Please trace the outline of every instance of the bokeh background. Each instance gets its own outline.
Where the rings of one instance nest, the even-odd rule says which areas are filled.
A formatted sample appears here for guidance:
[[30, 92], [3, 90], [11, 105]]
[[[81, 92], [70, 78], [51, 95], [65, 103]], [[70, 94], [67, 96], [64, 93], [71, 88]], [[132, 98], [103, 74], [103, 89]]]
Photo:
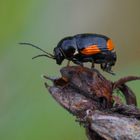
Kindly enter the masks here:
[[[20, 46], [18, 42], [30, 42], [39, 46], [47, 51], [51, 52], [58, 42], [62, 37], [73, 35], [79, 33], [97, 33], [104, 34], [112, 38], [115, 44], [118, 57], [118, 60], [114, 69], [116, 76], [109, 75], [103, 72], [106, 77], [111, 80], [116, 80], [122, 76], [133, 75], [140, 75], [140, 7], [139, 9], [140, 1], [138, 0], [23, 0], [0, 0], [0, 140], [86, 140], [84, 129], [77, 124], [74, 117], [67, 112], [54, 101], [43, 85], [44, 81], [41, 77], [42, 74], [46, 74], [50, 76], [60, 76], [59, 70], [62, 66], [56, 65], [55, 61], [46, 58], [42, 58], [34, 60], [30, 59], [36, 54], [40, 54], [40, 51], [30, 47]], [[138, 104], [140, 105], [140, 81], [135, 81], [128, 84], [137, 95]], [[65, 65], [66, 61], [62, 64]]]

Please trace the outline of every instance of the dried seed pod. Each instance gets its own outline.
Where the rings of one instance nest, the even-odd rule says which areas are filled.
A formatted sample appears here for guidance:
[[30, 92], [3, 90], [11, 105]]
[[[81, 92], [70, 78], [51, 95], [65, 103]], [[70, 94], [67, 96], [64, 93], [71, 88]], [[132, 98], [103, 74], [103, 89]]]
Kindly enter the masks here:
[[[113, 105], [113, 100], [112, 96], [114, 88], [115, 89], [119, 89], [124, 94], [127, 104], [132, 104], [136, 105], [136, 99], [135, 95], [131, 89], [127, 86], [124, 84], [129, 81], [140, 79], [139, 77], [131, 76], [122, 78], [115, 82], [112, 82], [108, 80], [95, 69], [90, 69], [85, 67], [77, 66], [71, 66], [67, 67], [63, 67], [60, 71], [62, 76], [61, 78], [52, 79], [46, 76], [43, 77], [52, 81], [54, 85], [53, 86], [49, 88], [50, 93], [52, 93], [56, 92], [56, 94], [52, 94], [55, 99], [63, 106], [66, 108], [69, 108], [70, 103], [73, 103], [77, 105], [81, 104], [80, 108], [83, 104], [87, 104], [84, 106], [90, 106], [91, 102], [95, 105], [96, 103], [101, 107], [100, 110], [105, 108], [112, 107]], [[62, 101], [57, 97], [62, 97], [60, 96], [64, 95], [63, 99], [67, 99], [67, 103], [64, 103], [64, 101]], [[89, 103], [85, 103], [87, 102], [87, 99]], [[78, 107], [77, 110], [79, 110]]]
[[69, 84], [78, 91], [85, 96], [89, 98], [96, 99], [94, 100], [102, 99], [106, 99], [107, 101], [107, 106], [112, 106], [112, 82], [111, 82], [104, 77], [95, 69], [90, 69], [85, 67], [77, 66], [73, 66], [69, 67], [65, 67], [60, 70], [62, 77], [63, 77], [69, 81]]
[[[54, 85], [52, 86], [47, 85], [47, 83], [45, 83], [46, 88], [47, 88], [54, 99], [62, 106], [71, 113], [79, 118], [82, 118], [87, 115], [85, 114], [87, 113], [86, 111], [90, 109], [92, 110], [96, 110], [100, 109], [100, 104], [97, 102], [91, 99], [84, 96], [79, 92], [76, 92], [78, 91], [74, 89], [68, 84], [66, 83], [62, 85], [64, 86], [60, 86], [60, 80], [63, 84], [65, 81], [62, 82], [63, 79], [61, 78], [59, 79], [52, 80], [52, 81]], [[49, 79], [51, 78], [49, 78], [45, 76], [45, 78]]]
[[[116, 82], [112, 82], [108, 80], [96, 70], [78, 66], [73, 66], [69, 67], [65, 67], [61, 69], [61, 73], [62, 77], [53, 79], [49, 77], [45, 76], [43, 77], [50, 80], [54, 83], [50, 87], [45, 81], [45, 85], [54, 99], [62, 106], [71, 113], [77, 117], [84, 126], [89, 140], [96, 140], [94, 139], [103, 140], [109, 139], [111, 140], [116, 139], [131, 138], [135, 137], [135, 135], [129, 135], [135, 131], [136, 136], [139, 139], [139, 133], [140, 127], [135, 118], [140, 119], [140, 110], [133, 106], [128, 106], [124, 105], [118, 106], [113, 106], [113, 89], [119, 89], [123, 93], [128, 104], [136, 104], [136, 99], [135, 95], [129, 87], [124, 84], [128, 81], [139, 79], [138, 77], [128, 77], [122, 78]], [[130, 126], [129, 123], [131, 123], [131, 130], [129, 130]], [[120, 130], [122, 126], [123, 131]], [[124, 132], [125, 132], [125, 136], [123, 137]], [[131, 119], [127, 118], [131, 116]], [[122, 124], [127, 124], [123, 126]]]

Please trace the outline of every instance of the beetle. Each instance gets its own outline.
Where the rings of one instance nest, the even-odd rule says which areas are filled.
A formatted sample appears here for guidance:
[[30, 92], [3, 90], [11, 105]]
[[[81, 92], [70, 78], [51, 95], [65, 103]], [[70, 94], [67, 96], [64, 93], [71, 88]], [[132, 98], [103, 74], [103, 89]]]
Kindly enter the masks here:
[[113, 41], [108, 37], [104, 35], [98, 34], [87, 33], [83, 34], [79, 34], [72, 36], [66, 37], [59, 41], [59, 42], [55, 48], [54, 49], [54, 54], [51, 54], [32, 44], [28, 43], [21, 43], [19, 44], [26, 45], [30, 45], [44, 52], [45, 54], [38, 55], [32, 58], [42, 57], [40, 56], [45, 56], [50, 58], [55, 59], [57, 64], [61, 65], [64, 59], [67, 59], [68, 61], [68, 66], [70, 61], [74, 62], [76, 64], [83, 66], [83, 63], [86, 62], [91, 62], [92, 64], [92, 66], [90, 67], [94, 68], [94, 63], [100, 64], [100, 66], [102, 70], [112, 74], [114, 74], [111, 69], [115, 64], [117, 57], [116, 58], [116, 53], [114, 50], [115, 47]]

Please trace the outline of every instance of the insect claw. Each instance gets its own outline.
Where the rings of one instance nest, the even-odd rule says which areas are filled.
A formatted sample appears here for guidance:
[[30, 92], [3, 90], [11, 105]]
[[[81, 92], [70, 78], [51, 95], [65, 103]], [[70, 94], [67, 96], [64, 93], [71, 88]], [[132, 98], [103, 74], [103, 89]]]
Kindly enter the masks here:
[[50, 87], [47, 83], [46, 81], [44, 84], [47, 89]]
[[105, 71], [108, 72], [109, 74], [116, 75], [113, 71]]
[[111, 73], [110, 74], [115, 75], [117, 74], [112, 71], [109, 72]]
[[42, 76], [42, 77], [51, 81], [54, 82], [55, 78], [52, 78], [45, 75]]

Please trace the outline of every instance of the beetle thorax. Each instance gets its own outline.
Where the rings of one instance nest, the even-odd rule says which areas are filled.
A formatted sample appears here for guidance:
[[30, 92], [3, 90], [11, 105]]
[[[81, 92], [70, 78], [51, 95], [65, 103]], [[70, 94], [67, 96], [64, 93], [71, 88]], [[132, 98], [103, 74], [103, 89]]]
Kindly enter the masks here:
[[74, 38], [73, 37], [69, 37], [69, 38], [64, 39], [61, 41], [60, 42], [57, 47], [59, 47], [61, 51], [65, 57], [66, 58], [68, 59], [72, 57], [75, 53], [77, 49], [76, 44], [76, 42]]

